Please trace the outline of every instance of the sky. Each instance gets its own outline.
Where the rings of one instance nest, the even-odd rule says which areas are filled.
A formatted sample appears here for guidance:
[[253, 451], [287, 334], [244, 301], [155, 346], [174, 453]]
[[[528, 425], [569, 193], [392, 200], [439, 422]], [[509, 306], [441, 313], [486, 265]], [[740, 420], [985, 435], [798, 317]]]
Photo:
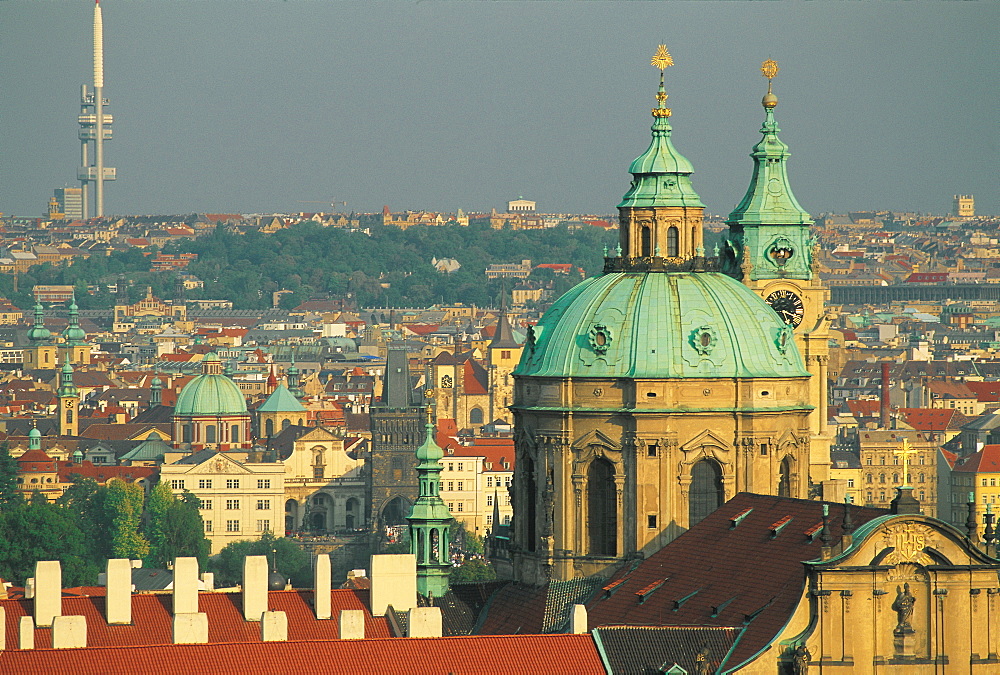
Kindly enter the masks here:
[[[975, 195], [978, 214], [1000, 214], [997, 54], [1000, 50], [1000, 2], [848, 2], [440, 1], [104, 1], [105, 91], [115, 137], [105, 145], [106, 164], [117, 168], [118, 180], [105, 186], [107, 214], [264, 213], [328, 210], [333, 199], [340, 211], [503, 209], [510, 198], [532, 198], [543, 212], [612, 213], [628, 186], [628, 163], [647, 148], [658, 73], [649, 63], [658, 43], [666, 43], [676, 63], [665, 72], [674, 144], [695, 166], [694, 185], [710, 213], [727, 215], [743, 196], [751, 174], [750, 148], [758, 141], [766, 82], [758, 68], [767, 57], [778, 61], [776, 118], [791, 152], [790, 183], [799, 201], [812, 214], [878, 209], [944, 214], [956, 193]], [[91, 1], [1, 0], [0, 10], [0, 103], [5, 133], [0, 148], [0, 213], [40, 217], [56, 187], [77, 186], [79, 85], [91, 82]]]

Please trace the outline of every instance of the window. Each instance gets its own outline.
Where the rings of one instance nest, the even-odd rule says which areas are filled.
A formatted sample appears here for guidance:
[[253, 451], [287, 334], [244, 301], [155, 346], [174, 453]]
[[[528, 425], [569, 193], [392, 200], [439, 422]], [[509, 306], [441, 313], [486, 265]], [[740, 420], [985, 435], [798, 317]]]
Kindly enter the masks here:
[[217, 441], [216, 434], [217, 430], [215, 425], [207, 425], [205, 429], [206, 435], [206, 443], [216, 443]]
[[240, 489], [240, 479], [227, 479], [226, 484], [227, 489]]
[[867, 459], [867, 465], [872, 465], [873, 463], [873, 461], [871, 457], [870, 457], [868, 458]]
[[212, 479], [199, 479], [198, 484], [199, 489], [212, 489]]
[[760, 444], [760, 455], [765, 457], [768, 453], [768, 449], [767, 444]]
[[854, 479], [848, 479], [848, 487], [850, 488], [854, 488], [855, 486], [854, 482], [855, 483]]
[[207, 534], [213, 531], [213, 522], [210, 520], [207, 520], [203, 521], [204, 530]]
[[924, 473], [920, 473], [919, 476], [919, 481], [920, 483], [924, 483], [925, 481], [925, 475]]
[[256, 532], [269, 532], [271, 529], [270, 524], [270, 520], [266, 519], [262, 520], [256, 520]]
[[173, 479], [170, 484], [172, 490], [184, 490], [184, 480]]
[[487, 488], [492, 488], [493, 486], [493, 477], [488, 475], [487, 480]]
[[990, 486], [996, 486], [996, 480], [995, 478], [991, 478], [990, 481]]
[[873, 481], [873, 474], [869, 473], [867, 474], [866, 475], [866, 482], [868, 483], [872, 483]]
[[721, 506], [724, 500], [724, 488], [722, 482], [722, 471], [717, 463], [708, 459], [703, 459], [693, 465], [691, 474], [692, 480], [689, 496], [689, 526], [693, 526]]
[[487, 515], [486, 518], [486, 524], [488, 525], [492, 525], [493, 519], [492, 515]]
[[449, 511], [454, 511], [454, 503], [450, 502], [449, 501], [448, 506]]
[[199, 508], [202, 510], [210, 510], [214, 507], [211, 499], [199, 499]]
[[226, 532], [240, 532], [240, 520], [226, 520]]
[[493, 495], [487, 495], [486, 505], [489, 506], [493, 506]]
[[256, 506], [257, 510], [269, 510], [271, 507], [271, 501], [268, 499], [259, 499]]
[[453, 463], [449, 462], [447, 465], [447, 471], [452, 471], [454, 470], [453, 466], [454, 467]]
[[463, 463], [458, 463], [458, 467], [457, 470], [459, 471], [463, 471]]
[[458, 512], [462, 512], [463, 510], [464, 502], [458, 502], [457, 504], [457, 508]]
[[459, 491], [463, 491], [463, 481], [458, 481], [457, 484], [457, 490]]
[[679, 232], [677, 228], [671, 225], [667, 232], [667, 257], [675, 257], [679, 256]]
[[270, 479], [258, 479], [257, 484], [258, 489], [271, 489], [271, 483]]
[[509, 350], [501, 350], [501, 359], [510, 359], [511, 357], [511, 351]]
[[238, 510], [240, 507], [240, 501], [237, 499], [226, 499], [226, 510]]
[[886, 474], [882, 473], [879, 476], [879, 482], [881, 483], [885, 483], [886, 481]]
[[987, 480], [988, 479], [984, 478], [982, 480], [982, 486], [987, 486]]
[[453, 488], [454, 484], [453, 481], [447, 481], [447, 491], [453, 491], [454, 487]]
[[647, 527], [654, 530], [657, 526], [657, 517], [654, 513], [647, 516]]

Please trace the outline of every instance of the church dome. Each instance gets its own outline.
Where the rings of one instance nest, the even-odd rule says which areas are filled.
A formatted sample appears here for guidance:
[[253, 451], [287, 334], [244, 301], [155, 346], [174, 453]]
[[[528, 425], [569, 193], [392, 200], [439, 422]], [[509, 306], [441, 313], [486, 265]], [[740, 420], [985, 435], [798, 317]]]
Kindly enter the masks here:
[[221, 363], [215, 354], [210, 354], [205, 357], [203, 374], [196, 377], [184, 386], [177, 398], [174, 415], [186, 416], [221, 415], [242, 415], [247, 413], [246, 400], [236, 384], [228, 377], [221, 373]]
[[729, 378], [808, 377], [791, 330], [759, 296], [735, 279], [717, 272], [664, 272], [656, 273], [611, 273], [585, 280], [563, 295], [538, 322], [514, 374], [520, 376], [622, 378]]

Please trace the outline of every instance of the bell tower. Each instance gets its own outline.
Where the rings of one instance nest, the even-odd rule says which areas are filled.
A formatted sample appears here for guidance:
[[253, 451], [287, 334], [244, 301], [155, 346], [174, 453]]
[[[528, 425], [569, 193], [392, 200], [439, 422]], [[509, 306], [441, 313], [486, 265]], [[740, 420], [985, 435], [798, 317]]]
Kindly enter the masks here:
[[73, 369], [67, 356], [62, 366], [58, 391], [59, 409], [59, 427], [61, 436], [77, 436], [79, 427], [78, 418], [79, 391], [73, 380]]
[[830, 317], [826, 316], [825, 305], [829, 298], [829, 290], [823, 286], [818, 274], [818, 244], [809, 231], [813, 221], [792, 193], [787, 175], [788, 146], [778, 138], [779, 129], [774, 114], [779, 99], [772, 91], [772, 82], [779, 69], [776, 62], [769, 59], [762, 64], [761, 71], [768, 81], [768, 90], [762, 101], [765, 117], [761, 130], [763, 137], [754, 147], [750, 155], [754, 162], [753, 174], [746, 194], [728, 218], [729, 233], [719, 257], [723, 271], [740, 280], [764, 299], [785, 323], [792, 328], [801, 354], [811, 375], [810, 400], [815, 409], [810, 416], [810, 481], [816, 485], [828, 479], [830, 447], [832, 443], [827, 421], [827, 366]]

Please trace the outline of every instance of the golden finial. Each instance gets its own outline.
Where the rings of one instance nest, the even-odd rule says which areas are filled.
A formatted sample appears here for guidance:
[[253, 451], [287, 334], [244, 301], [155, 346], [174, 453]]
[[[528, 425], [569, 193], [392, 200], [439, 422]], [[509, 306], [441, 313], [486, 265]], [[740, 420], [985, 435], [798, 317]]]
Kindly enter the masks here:
[[660, 70], [660, 85], [656, 97], [659, 105], [651, 111], [654, 118], [665, 117], [670, 117], [672, 112], [669, 108], [665, 107], [665, 102], [668, 97], [664, 89], [664, 80], [663, 73], [664, 69], [674, 64], [673, 60], [664, 44], [660, 44], [650, 63]]
[[674, 62], [665, 45], [661, 44], [652, 58], [651, 65], [661, 70], [661, 72], [668, 67], [674, 65]]
[[772, 59], [768, 59], [762, 63], [760, 71], [768, 80], [768, 90], [762, 101], [762, 105], [766, 108], [772, 108], [776, 107], [778, 101], [776, 96], [772, 92], [772, 81], [779, 71], [778, 63]]

